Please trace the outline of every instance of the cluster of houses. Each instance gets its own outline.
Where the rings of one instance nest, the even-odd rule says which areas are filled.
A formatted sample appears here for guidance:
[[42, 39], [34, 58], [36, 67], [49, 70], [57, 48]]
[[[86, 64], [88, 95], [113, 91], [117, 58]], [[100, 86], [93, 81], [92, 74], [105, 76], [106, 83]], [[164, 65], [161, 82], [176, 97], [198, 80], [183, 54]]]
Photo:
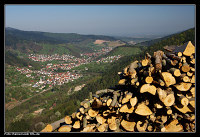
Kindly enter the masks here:
[[120, 55], [116, 55], [118, 56], [109, 56], [105, 58], [102, 58], [96, 61], [97, 63], [101, 62], [106, 63], [110, 63], [117, 60], [123, 56]]
[[[81, 58], [77, 58], [74, 56], [66, 54], [61, 55], [57, 54], [50, 55], [38, 54], [30, 54], [29, 53], [28, 58], [34, 61], [41, 61], [41, 62], [57, 60], [61, 61], [65, 61], [65, 63], [55, 64], [49, 63], [40, 70], [30, 70], [29, 68], [33, 67], [29, 65], [28, 64], [28, 68], [22, 68], [16, 67], [17, 71], [21, 72], [21, 73], [26, 75], [26, 77], [29, 77], [36, 80], [36, 76], [41, 79], [31, 86], [34, 88], [43, 89], [47, 86], [51, 87], [57, 85], [61, 85], [82, 77], [82, 75], [77, 73], [72, 72], [68, 71], [75, 67], [79, 66], [83, 64], [87, 64], [94, 61], [95, 58], [101, 56], [99, 55], [105, 54], [111, 51], [113, 47], [104, 47], [106, 48], [102, 48], [99, 50], [95, 50], [95, 52], [91, 53], [83, 53], [81, 54]], [[117, 56], [110, 56], [106, 58], [102, 58], [95, 62], [102, 62], [107, 63], [112, 62], [119, 59], [121, 56], [119, 55]], [[66, 70], [64, 71], [57, 71], [59, 70]], [[32, 75], [35, 73], [36, 75]]]
[[71, 55], [65, 54], [61, 55], [57, 54], [50, 55], [40, 54], [30, 54], [29, 53], [28, 58], [33, 60], [34, 61], [39, 61], [43, 62], [47, 61], [60, 60], [71, 62], [72, 62], [76, 61], [76, 57]]
[[113, 48], [111, 47], [106, 47], [102, 48], [98, 50], [93, 50], [96, 52], [88, 53], [82, 53], [80, 54], [81, 56], [91, 58], [91, 57], [94, 58], [107, 53], [111, 51]]

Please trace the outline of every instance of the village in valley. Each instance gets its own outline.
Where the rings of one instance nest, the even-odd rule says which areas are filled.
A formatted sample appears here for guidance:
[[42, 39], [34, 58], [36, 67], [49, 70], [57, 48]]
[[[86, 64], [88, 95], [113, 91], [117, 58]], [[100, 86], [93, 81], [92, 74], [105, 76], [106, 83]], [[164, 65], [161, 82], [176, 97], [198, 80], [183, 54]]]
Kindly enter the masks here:
[[[84, 76], [77, 70], [71, 70], [71, 69], [79, 66], [84, 64], [88, 64], [92, 62], [99, 63], [111, 63], [117, 60], [123, 56], [119, 55], [115, 56], [110, 56], [103, 58], [96, 59], [100, 56], [104, 55], [109, 52], [114, 48], [110, 47], [105, 47], [90, 53], [82, 53], [80, 54], [80, 58], [67, 54], [60, 55], [58, 54], [47, 55], [43, 54], [29, 54], [28, 57], [29, 59], [34, 61], [43, 63], [42, 68], [39, 70], [31, 70], [32, 66], [30, 64], [26, 67], [21, 68], [19, 67], [15, 67], [16, 70], [27, 77], [32, 79], [30, 83], [33, 83], [28, 85], [33, 87], [31, 88], [37, 89], [36, 92], [40, 92], [44, 89], [51, 88], [56, 85], [62, 85], [69, 82]], [[88, 70], [90, 68], [85, 67], [85, 70]]]

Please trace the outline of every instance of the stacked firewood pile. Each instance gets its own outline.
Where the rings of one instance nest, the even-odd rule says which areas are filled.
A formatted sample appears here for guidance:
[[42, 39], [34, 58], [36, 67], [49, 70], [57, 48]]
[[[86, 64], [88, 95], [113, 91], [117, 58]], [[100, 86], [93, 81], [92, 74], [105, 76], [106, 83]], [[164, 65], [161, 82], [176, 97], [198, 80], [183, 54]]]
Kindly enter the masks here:
[[60, 120], [46, 126], [41, 132], [119, 132], [195, 132], [195, 48], [190, 41], [182, 46], [172, 49], [166, 45], [165, 49], [171, 52], [165, 53], [162, 51], [157, 51], [151, 56], [150, 54], [146, 53], [145, 59], [138, 61], [134, 61], [121, 72], [118, 72], [120, 78], [119, 85], [117, 85], [115, 89], [109, 89], [97, 91], [96, 94], [90, 95], [90, 99], [86, 99], [81, 103], [81, 107], [71, 115], [67, 116]]

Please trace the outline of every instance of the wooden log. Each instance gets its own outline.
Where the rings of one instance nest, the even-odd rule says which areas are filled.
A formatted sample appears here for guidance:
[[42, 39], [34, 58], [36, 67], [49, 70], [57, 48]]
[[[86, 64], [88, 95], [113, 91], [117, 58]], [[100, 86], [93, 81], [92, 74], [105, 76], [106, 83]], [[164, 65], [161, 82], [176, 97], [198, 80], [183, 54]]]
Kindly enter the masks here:
[[91, 104], [90, 105], [90, 100], [85, 100], [84, 102], [83, 100], [83, 105], [81, 105], [85, 108], [89, 108]]
[[107, 101], [107, 106], [111, 106], [110, 105], [112, 101], [112, 99], [110, 97]]
[[140, 93], [148, 92], [153, 95], [157, 94], [156, 93], [156, 87], [153, 85], [147, 84], [146, 84], [142, 85], [142, 87], [140, 89]]
[[157, 88], [157, 91], [160, 101], [162, 101], [165, 106], [172, 106], [173, 105], [175, 101], [174, 92], [171, 90], [164, 90], [160, 88]]
[[64, 119], [66, 124], [72, 124], [72, 121], [71, 116], [65, 116], [65, 118]]
[[120, 85], [125, 85], [126, 83], [126, 79], [120, 79], [118, 83]]
[[103, 106], [102, 101], [101, 103], [101, 99], [100, 101], [99, 99], [95, 97], [93, 102], [92, 103], [91, 107], [94, 108], [99, 108]]
[[128, 75], [132, 77], [130, 78], [135, 78], [136, 74], [137, 74], [136, 69], [138, 66], [138, 61], [135, 61], [131, 63], [128, 69]]
[[184, 73], [182, 74], [181, 74], [179, 78], [180, 80], [181, 81], [186, 82], [190, 82], [191, 81], [189, 77]]
[[190, 66], [187, 62], [183, 63], [182, 67], [181, 68], [181, 69], [183, 72], [187, 72], [190, 71]]
[[195, 75], [193, 75], [191, 79], [191, 83], [195, 83]]
[[168, 118], [167, 116], [163, 115], [162, 114], [161, 119], [162, 123], [165, 124], [167, 122]]
[[183, 55], [188, 56], [190, 56], [195, 53], [195, 48], [193, 44], [192, 45], [191, 41], [190, 41], [185, 44], [187, 45], [183, 53]]
[[132, 93], [130, 92], [128, 92], [122, 100], [122, 104], [127, 103], [132, 97]]
[[172, 75], [171, 73], [167, 72], [161, 72], [161, 76], [162, 78], [165, 83], [166, 87], [170, 87], [168, 86], [172, 85], [176, 84], [176, 80]]
[[171, 115], [172, 113], [172, 111], [171, 107], [166, 107], [166, 109], [167, 115]]
[[168, 70], [170, 71], [169, 72], [173, 75], [177, 77], [179, 77], [181, 74], [180, 70], [176, 68], [172, 68]]
[[175, 108], [179, 111], [183, 113], [192, 112], [187, 106], [174, 105], [174, 109]]
[[192, 83], [188, 83], [182, 82], [180, 83], [172, 86], [176, 87], [177, 90], [182, 91], [188, 91], [192, 85]]
[[162, 66], [164, 66], [164, 68], [167, 64], [166, 60], [164, 59], [162, 59]]
[[59, 120], [47, 125], [41, 132], [51, 132], [58, 128], [59, 126], [60, 128], [60, 124], [65, 122], [65, 118], [63, 118]]
[[187, 98], [183, 95], [179, 96], [177, 96], [177, 100], [184, 106], [187, 106], [189, 102], [188, 98]]
[[141, 62], [142, 66], [147, 66], [151, 63], [150, 59], [143, 59]]
[[190, 63], [193, 64], [195, 64], [195, 59], [191, 59]]
[[122, 113], [133, 113], [134, 107], [133, 107], [129, 104], [125, 104], [118, 110]]
[[192, 97], [195, 97], [195, 87], [191, 87], [190, 92], [192, 95]]
[[121, 122], [121, 125], [126, 131], [133, 132], [136, 124], [137, 123], [133, 122], [127, 121], [123, 119]]
[[179, 132], [183, 131], [183, 126], [179, 123], [177, 119], [174, 120], [167, 125], [165, 126], [166, 132]]
[[74, 122], [73, 127], [75, 129], [79, 129], [80, 127], [80, 121], [78, 120]]
[[80, 132], [95, 132], [94, 128], [96, 127], [96, 124], [89, 124]]
[[104, 117], [109, 116], [111, 112], [110, 110], [104, 110], [106, 111], [102, 111], [104, 112], [102, 113]]
[[146, 128], [147, 130], [148, 121], [146, 119], [145, 121], [141, 122], [143, 121], [138, 121], [136, 125], [137, 130], [140, 132], [145, 132]]
[[159, 82], [160, 86], [165, 86], [165, 82], [161, 79], [158, 79], [158, 84]]
[[176, 54], [171, 53], [167, 53], [166, 56], [173, 59], [173, 60], [177, 60], [180, 61], [181, 59], [181, 57], [179, 56], [174, 55]]
[[153, 77], [149, 76], [148, 75], [145, 79], [145, 82], [149, 84], [152, 83], [153, 79]]
[[77, 112], [76, 114], [76, 118], [82, 121], [83, 117], [84, 116], [80, 113], [82, 112]]
[[163, 108], [163, 103], [160, 102], [162, 101], [159, 101], [155, 103], [154, 106], [155, 108], [159, 109]]
[[113, 92], [113, 97], [112, 101], [110, 105], [112, 107], [114, 107], [117, 102], [117, 98], [120, 94], [116, 91]]
[[149, 109], [150, 108], [143, 103], [142, 103], [138, 104], [138, 105], [135, 110], [135, 113], [139, 115], [145, 116], [153, 114], [151, 113], [153, 112]]
[[136, 85], [136, 82], [138, 82], [138, 77], [134, 77], [136, 78], [132, 78], [131, 81], [131, 85]]
[[70, 132], [72, 127], [71, 125], [65, 125], [61, 126], [58, 130], [58, 132]]
[[194, 73], [195, 72], [195, 68], [194, 67], [190, 67], [190, 70]]
[[94, 117], [96, 117], [98, 113], [98, 111], [97, 110], [93, 110], [92, 108], [88, 110], [88, 112], [89, 116]]
[[154, 121], [156, 120], [155, 113], [152, 113], [149, 117], [149, 118], [152, 122], [156, 122]]
[[97, 122], [101, 124], [105, 123], [106, 121], [105, 117], [104, 119], [99, 113], [96, 117]]
[[161, 50], [154, 52], [155, 62], [155, 70], [157, 71], [162, 70], [162, 57], [164, 53], [162, 52], [164, 51], [159, 51]]
[[84, 107], [80, 107], [79, 110], [80, 113], [82, 114], [86, 113], [83, 111], [85, 110]]
[[137, 103], [138, 100], [136, 96], [132, 98], [130, 98], [130, 103], [133, 108]]
[[85, 115], [83, 118], [83, 127], [84, 129], [87, 125], [87, 119]]
[[182, 56], [182, 52], [178, 52], [177, 54], [180, 58]]
[[150, 132], [154, 131], [153, 130], [153, 126], [152, 125], [148, 125], [147, 130]]
[[108, 124], [106, 123], [101, 124], [97, 129], [99, 132], [105, 132], [107, 129], [108, 128]]

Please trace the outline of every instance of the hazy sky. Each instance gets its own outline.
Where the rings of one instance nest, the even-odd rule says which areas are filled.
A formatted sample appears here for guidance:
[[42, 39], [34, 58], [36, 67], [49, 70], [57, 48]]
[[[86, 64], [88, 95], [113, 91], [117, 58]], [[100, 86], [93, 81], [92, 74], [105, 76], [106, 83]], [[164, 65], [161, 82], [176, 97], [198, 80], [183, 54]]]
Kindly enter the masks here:
[[143, 34], [168, 34], [184, 30], [191, 28], [195, 26], [195, 5], [11, 5], [7, 4], [5, 7], [5, 26], [25, 30], [38, 31], [53, 32], [70, 33], [89, 34], [120, 35]]

